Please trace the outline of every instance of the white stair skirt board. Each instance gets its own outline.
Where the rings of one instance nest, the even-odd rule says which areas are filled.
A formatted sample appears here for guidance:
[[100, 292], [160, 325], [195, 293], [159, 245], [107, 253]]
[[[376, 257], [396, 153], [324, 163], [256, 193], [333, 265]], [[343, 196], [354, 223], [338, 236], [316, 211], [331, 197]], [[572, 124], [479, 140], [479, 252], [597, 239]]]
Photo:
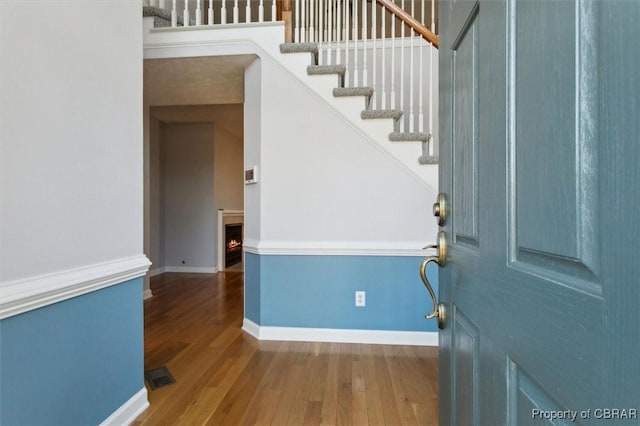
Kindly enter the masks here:
[[438, 332], [395, 331], [379, 330], [335, 329], [316, 328], [286, 327], [260, 326], [245, 317], [243, 321], [243, 330], [259, 340], [292, 341], [317, 342], [342, 343], [375, 344], [419, 346], [438, 346]]
[[116, 426], [129, 425], [150, 406], [147, 397], [147, 389], [144, 387], [134, 395], [99, 425], [102, 426]]

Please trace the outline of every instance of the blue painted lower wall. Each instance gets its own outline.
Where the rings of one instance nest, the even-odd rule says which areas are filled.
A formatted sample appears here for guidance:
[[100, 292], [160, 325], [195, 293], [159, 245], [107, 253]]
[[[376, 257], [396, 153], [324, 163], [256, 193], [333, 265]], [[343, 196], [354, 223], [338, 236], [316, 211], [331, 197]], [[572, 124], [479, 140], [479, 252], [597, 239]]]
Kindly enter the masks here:
[[0, 425], [98, 425], [143, 388], [143, 320], [142, 277], [0, 321]]
[[[245, 253], [245, 317], [262, 326], [409, 331], [437, 331], [436, 321], [426, 321], [423, 316], [432, 309], [432, 302], [420, 279], [418, 269], [423, 257], [365, 256], [318, 256], [260, 255]], [[355, 290], [366, 290], [366, 307], [355, 307]], [[429, 264], [428, 275], [437, 293], [437, 268]]]

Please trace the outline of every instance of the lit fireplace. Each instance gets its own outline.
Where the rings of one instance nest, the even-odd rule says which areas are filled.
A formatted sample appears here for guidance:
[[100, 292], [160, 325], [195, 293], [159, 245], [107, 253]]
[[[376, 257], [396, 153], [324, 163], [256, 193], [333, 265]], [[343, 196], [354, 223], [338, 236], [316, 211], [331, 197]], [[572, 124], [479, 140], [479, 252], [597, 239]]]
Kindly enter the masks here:
[[227, 268], [242, 261], [242, 223], [237, 223], [233, 224], [225, 224], [225, 268]]

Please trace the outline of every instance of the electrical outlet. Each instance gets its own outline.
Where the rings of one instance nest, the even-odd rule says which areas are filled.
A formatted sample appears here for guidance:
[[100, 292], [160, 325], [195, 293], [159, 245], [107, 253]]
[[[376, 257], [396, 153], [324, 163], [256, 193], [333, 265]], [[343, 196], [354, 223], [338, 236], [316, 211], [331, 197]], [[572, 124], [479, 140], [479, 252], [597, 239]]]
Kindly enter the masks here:
[[365, 291], [356, 291], [355, 294], [355, 306], [358, 307], [365, 307], [366, 305], [366, 295]]

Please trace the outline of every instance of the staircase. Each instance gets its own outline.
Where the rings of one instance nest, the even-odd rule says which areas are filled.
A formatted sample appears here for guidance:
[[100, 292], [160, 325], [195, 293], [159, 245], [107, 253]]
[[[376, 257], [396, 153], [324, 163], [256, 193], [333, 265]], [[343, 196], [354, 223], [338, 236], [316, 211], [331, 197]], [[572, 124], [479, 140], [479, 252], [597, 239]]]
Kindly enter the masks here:
[[287, 43], [279, 45], [281, 54], [306, 53], [311, 54], [311, 62], [307, 69], [308, 76], [325, 75], [337, 75], [337, 87], [333, 89], [333, 97], [363, 97], [364, 108], [359, 115], [362, 120], [393, 119], [393, 130], [388, 136], [389, 140], [395, 142], [419, 142], [422, 146], [422, 153], [418, 158], [419, 164], [437, 164], [438, 160], [437, 156], [429, 154], [429, 143], [432, 137], [430, 133], [415, 131], [402, 131], [400, 121], [404, 113], [402, 109], [384, 109], [376, 108], [372, 99], [376, 90], [372, 86], [356, 87], [345, 87], [346, 66], [341, 64], [335, 65], [318, 65], [319, 48], [317, 43]]
[[[435, 5], [422, 0], [273, 0], [246, 1], [240, 4], [238, 0], [215, 1], [183, 0], [179, 8], [176, 0], [149, 0], [150, 4], [144, 7], [144, 16], [154, 16], [154, 26], [188, 27], [201, 26], [210, 28], [285, 20], [285, 42], [278, 47], [281, 55], [308, 55], [309, 61], [306, 71], [309, 80], [335, 78], [332, 90], [320, 86], [328, 98], [332, 95], [337, 100], [362, 98], [359, 108], [342, 109], [352, 124], [358, 115], [365, 133], [388, 152], [393, 150], [388, 143], [416, 146], [412, 161], [404, 154], [396, 158], [415, 172], [415, 166], [429, 167], [438, 163], [436, 123], [437, 119], [436, 88], [437, 36], [424, 25], [424, 21], [431, 20], [430, 28], [434, 29]], [[369, 131], [366, 127], [380, 129], [381, 125], [369, 126], [368, 122], [383, 122], [389, 121], [385, 132]], [[405, 147], [397, 150], [406, 153]]]

